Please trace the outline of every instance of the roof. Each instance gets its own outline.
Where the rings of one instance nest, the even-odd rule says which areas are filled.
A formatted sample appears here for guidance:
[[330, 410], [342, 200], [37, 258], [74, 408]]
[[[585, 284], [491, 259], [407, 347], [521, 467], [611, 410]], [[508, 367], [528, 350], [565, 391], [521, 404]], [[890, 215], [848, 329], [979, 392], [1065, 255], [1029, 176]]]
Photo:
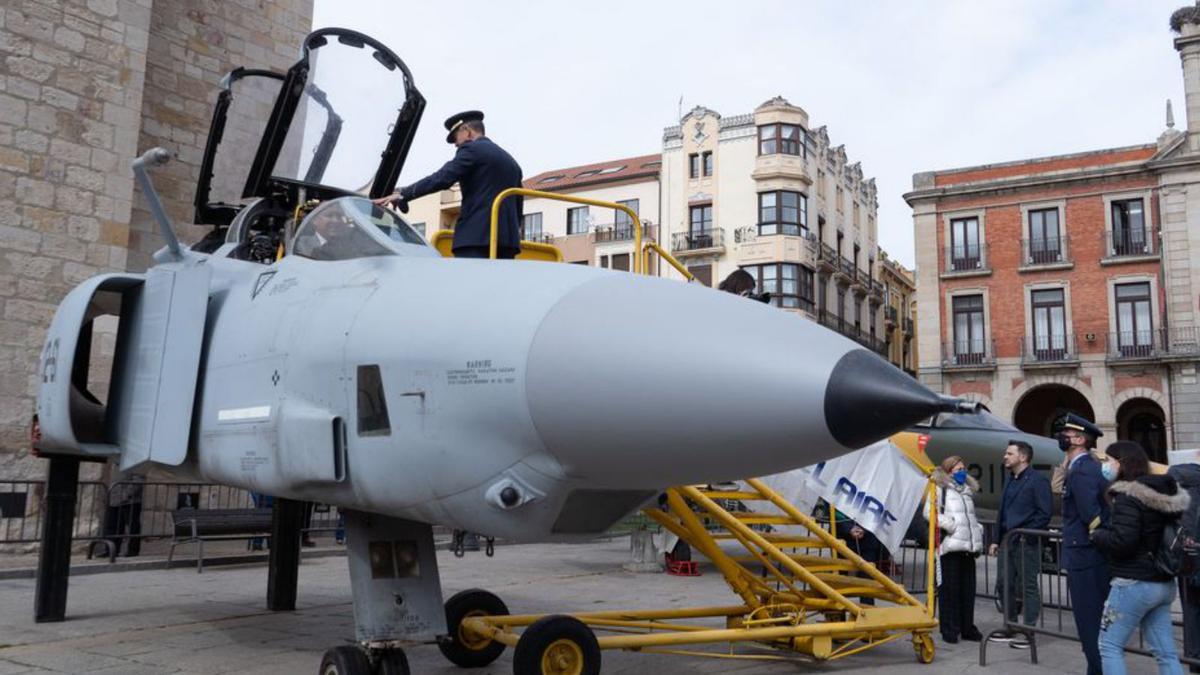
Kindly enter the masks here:
[[990, 180], [997, 180], [1019, 176], [1043, 174], [1093, 167], [1110, 166], [1125, 163], [1134, 163], [1147, 160], [1153, 156], [1156, 148], [1155, 144], [1148, 144], [1098, 150], [1062, 155], [1025, 159], [1001, 163], [951, 169], [934, 172], [936, 186], [941, 186]]
[[524, 188], [547, 191], [558, 191], [599, 184], [642, 178], [650, 178], [658, 175], [661, 168], [661, 154], [650, 154], [542, 172], [525, 180], [522, 184]]

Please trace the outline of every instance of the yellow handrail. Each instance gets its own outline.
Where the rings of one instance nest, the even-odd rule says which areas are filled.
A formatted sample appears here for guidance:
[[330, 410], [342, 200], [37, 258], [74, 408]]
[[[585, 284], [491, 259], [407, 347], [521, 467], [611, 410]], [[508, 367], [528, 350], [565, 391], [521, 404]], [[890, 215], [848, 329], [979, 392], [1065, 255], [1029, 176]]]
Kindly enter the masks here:
[[642, 248], [642, 225], [636, 212], [626, 206], [614, 202], [610, 202], [522, 188], [508, 188], [497, 195], [492, 204], [490, 223], [490, 237], [489, 258], [496, 259], [498, 252], [498, 226], [499, 210], [503, 201], [513, 196], [540, 197], [546, 199], [614, 209], [624, 212], [631, 218], [635, 233], [634, 249], [635, 253], [633, 257], [634, 273], [642, 273], [642, 256], [637, 254]]
[[642, 255], [644, 259], [641, 262], [644, 270], [648, 270], [649, 254], [652, 251], [658, 253], [661, 259], [666, 261], [679, 272], [683, 275], [688, 282], [694, 281], [695, 277], [686, 267], [654, 241], [647, 241], [642, 250]]

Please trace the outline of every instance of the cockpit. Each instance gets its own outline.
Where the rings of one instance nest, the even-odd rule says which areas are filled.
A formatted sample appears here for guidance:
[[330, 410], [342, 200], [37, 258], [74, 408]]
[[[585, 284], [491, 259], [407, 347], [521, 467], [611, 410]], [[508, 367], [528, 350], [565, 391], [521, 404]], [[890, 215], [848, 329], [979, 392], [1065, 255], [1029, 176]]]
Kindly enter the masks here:
[[[197, 185], [195, 223], [214, 225], [214, 230], [194, 249], [260, 263], [271, 263], [284, 253], [325, 260], [407, 253], [396, 247], [425, 243], [402, 221], [369, 202], [393, 191], [426, 103], [405, 64], [387, 47], [368, 36], [347, 29], [322, 28], [305, 37], [300, 58], [286, 73], [236, 68], [222, 82]], [[299, 217], [315, 202], [320, 203], [302, 223]], [[364, 73], [363, 77], [346, 78], [345, 72]], [[343, 199], [357, 200], [332, 206]]]
[[357, 197], [344, 197], [321, 204], [304, 219], [295, 234], [289, 254], [316, 260], [334, 261], [376, 256], [418, 253], [408, 247], [417, 247], [433, 254], [424, 241], [410, 226], [392, 212], [376, 205], [369, 200]]

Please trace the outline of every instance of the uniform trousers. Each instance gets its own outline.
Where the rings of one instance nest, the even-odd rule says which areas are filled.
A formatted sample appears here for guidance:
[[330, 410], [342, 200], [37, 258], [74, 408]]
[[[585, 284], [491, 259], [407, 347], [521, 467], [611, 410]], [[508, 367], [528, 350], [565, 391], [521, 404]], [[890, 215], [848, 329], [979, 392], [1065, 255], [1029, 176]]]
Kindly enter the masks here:
[[1107, 564], [1101, 564], [1092, 567], [1067, 570], [1067, 583], [1077, 631], [1087, 662], [1087, 675], [1102, 675], [1102, 667], [1098, 644], [1098, 640], [1103, 609], [1108, 593], [1111, 579]]

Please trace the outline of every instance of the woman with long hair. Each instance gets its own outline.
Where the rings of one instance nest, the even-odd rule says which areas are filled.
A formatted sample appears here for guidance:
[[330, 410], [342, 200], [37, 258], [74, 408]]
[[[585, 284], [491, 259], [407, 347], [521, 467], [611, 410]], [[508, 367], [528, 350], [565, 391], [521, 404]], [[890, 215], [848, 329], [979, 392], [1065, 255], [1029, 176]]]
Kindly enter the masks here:
[[1124, 647], [1133, 632], [1140, 627], [1145, 642], [1155, 657], [1159, 674], [1182, 674], [1182, 669], [1174, 642], [1170, 610], [1176, 594], [1173, 576], [1158, 569], [1154, 556], [1159, 547], [1164, 527], [1169, 521], [1179, 518], [1190, 502], [1188, 494], [1179, 489], [1175, 479], [1166, 475], [1151, 475], [1147, 455], [1140, 445], [1131, 441], [1119, 441], [1108, 446], [1101, 468], [1103, 476], [1113, 483], [1106, 493], [1111, 502], [1110, 522], [1095, 529], [1091, 535], [1093, 546], [1108, 557], [1112, 581], [1101, 619], [1099, 649], [1105, 675], [1125, 675]]
[[946, 458], [932, 476], [936, 486], [937, 523], [944, 533], [939, 548], [942, 581], [938, 590], [940, 631], [946, 643], [957, 643], [960, 637], [968, 641], [979, 641], [983, 636], [974, 623], [974, 612], [976, 588], [976, 558], [983, 552], [983, 531], [975, 512], [973, 496], [978, 490], [978, 482], [967, 473], [963, 460], [957, 455]]

